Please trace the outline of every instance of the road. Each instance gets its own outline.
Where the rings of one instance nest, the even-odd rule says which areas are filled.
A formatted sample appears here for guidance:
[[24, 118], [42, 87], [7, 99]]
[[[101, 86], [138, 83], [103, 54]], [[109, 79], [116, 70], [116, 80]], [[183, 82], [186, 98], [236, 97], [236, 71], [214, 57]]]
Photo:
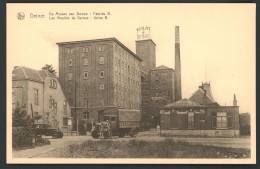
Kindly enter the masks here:
[[[187, 142], [192, 144], [207, 145], [222, 147], [242, 148], [246, 148], [250, 149], [250, 137], [228, 138], [199, 138], [193, 137], [195, 138], [183, 137], [161, 137], [157, 134], [155, 130], [151, 130], [151, 131], [140, 132], [137, 136], [136, 138], [126, 137], [124, 138], [114, 137], [110, 140], [117, 141], [126, 141], [132, 139], [144, 140], [149, 141], [160, 141], [166, 138], [172, 139], [177, 142], [179, 141], [183, 142]], [[63, 148], [70, 145], [76, 144], [80, 144], [88, 140], [94, 140], [91, 136], [65, 136], [61, 139], [53, 139], [50, 137], [45, 137], [48, 138], [51, 142], [51, 144], [33, 148], [16, 151], [13, 151], [13, 158], [34, 158], [42, 156], [47, 153], [53, 151], [57, 150], [55, 149]], [[95, 139], [95, 140], [99, 140], [100, 139]]]

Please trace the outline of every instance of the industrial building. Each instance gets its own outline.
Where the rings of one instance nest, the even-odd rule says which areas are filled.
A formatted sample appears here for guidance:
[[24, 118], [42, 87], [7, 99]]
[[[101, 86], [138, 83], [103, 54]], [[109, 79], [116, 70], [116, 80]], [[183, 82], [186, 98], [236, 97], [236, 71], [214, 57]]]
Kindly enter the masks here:
[[141, 95], [141, 61], [143, 60], [115, 38], [108, 38], [104, 39], [100, 39], [57, 43], [59, 47], [59, 80], [66, 97], [71, 105], [74, 122], [74, 126], [78, 123], [80, 124], [79, 128], [80, 131], [83, 124], [83, 130], [89, 130], [92, 122], [103, 121], [100, 118], [104, 112], [109, 111], [113, 108], [135, 110], [140, 111]]

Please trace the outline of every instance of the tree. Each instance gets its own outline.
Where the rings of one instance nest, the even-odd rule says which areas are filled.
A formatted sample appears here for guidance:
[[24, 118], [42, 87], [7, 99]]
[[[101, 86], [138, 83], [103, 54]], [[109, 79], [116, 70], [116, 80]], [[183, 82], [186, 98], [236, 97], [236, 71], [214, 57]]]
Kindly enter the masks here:
[[46, 64], [43, 68], [42, 66], [42, 70], [46, 70], [50, 73], [56, 76], [56, 72], [57, 73], [55, 69], [54, 69], [52, 65]]
[[26, 110], [24, 110], [24, 106], [22, 106], [17, 103], [16, 108], [13, 110], [12, 115], [12, 126], [15, 127], [30, 127], [31, 125], [31, 119], [29, 115], [28, 117]]

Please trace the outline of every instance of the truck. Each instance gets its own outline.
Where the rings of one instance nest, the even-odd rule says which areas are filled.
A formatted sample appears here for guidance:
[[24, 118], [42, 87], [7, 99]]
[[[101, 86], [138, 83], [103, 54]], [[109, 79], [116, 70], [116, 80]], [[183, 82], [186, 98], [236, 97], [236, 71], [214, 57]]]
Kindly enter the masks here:
[[116, 109], [110, 109], [112, 110], [105, 111], [103, 115], [103, 117], [98, 118], [103, 120], [102, 121], [98, 123], [95, 124], [91, 132], [91, 134], [93, 138], [112, 138], [110, 137], [115, 136], [124, 137], [125, 135], [129, 135], [132, 137], [136, 137], [140, 128], [141, 115], [140, 110], [117, 109]]

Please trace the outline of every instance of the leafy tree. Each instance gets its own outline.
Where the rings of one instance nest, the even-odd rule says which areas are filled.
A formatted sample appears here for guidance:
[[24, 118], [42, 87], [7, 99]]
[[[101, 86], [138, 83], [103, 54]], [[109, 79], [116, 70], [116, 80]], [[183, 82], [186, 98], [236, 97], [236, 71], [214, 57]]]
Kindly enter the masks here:
[[17, 105], [13, 111], [12, 114], [12, 126], [15, 127], [31, 127], [31, 119], [29, 115], [28, 116], [26, 110], [24, 110], [24, 106], [17, 103]]
[[43, 68], [42, 66], [42, 70], [46, 70], [52, 74], [56, 76], [56, 72], [57, 73], [53, 66], [48, 64], [46, 64]]

